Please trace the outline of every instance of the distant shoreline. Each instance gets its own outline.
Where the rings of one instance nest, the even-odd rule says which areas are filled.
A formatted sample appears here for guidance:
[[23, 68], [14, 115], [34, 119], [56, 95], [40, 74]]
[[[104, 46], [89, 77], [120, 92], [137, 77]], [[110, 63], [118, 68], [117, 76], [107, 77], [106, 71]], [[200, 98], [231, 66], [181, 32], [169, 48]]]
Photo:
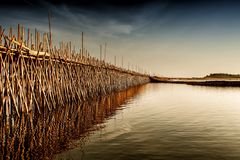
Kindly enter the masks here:
[[168, 83], [183, 84], [194, 85], [207, 86], [211, 86], [230, 87], [240, 87], [240, 75], [235, 75], [219, 73], [213, 73], [215, 74], [211, 74], [204, 77], [196, 78], [197, 77], [189, 78], [178, 78], [160, 77], [156, 76], [150, 77], [152, 83]]

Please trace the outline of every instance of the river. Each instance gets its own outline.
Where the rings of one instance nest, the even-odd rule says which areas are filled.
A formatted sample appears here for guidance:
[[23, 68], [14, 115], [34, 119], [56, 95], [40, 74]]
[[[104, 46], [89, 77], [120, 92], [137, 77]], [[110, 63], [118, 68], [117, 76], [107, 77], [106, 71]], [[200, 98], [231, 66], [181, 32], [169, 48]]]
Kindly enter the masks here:
[[78, 159], [90, 160], [94, 159], [111, 160], [142, 159], [155, 160], [176, 160], [180, 159], [185, 160], [201, 160], [240, 159], [240, 88], [232, 88], [193, 86], [181, 84], [148, 84], [142, 87], [138, 94], [126, 99], [112, 115], [106, 117], [104, 121], [95, 125], [96, 130], [90, 130], [84, 138], [72, 140], [68, 149], [54, 156], [56, 160], [65, 159], [77, 160]]

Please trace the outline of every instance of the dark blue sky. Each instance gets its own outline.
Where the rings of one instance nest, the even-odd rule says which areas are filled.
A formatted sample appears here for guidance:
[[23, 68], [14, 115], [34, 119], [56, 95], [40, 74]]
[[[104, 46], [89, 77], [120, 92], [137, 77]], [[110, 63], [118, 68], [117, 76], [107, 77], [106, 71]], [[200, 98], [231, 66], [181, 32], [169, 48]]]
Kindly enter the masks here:
[[112, 1], [108, 0], [102, 1], [69, 1], [65, 0], [41, 1], [26, 0], [24, 1], [6, 1], [0, 7], [0, 18], [1, 24], [5, 27], [11, 26], [16, 27], [18, 23], [22, 24], [33, 29], [37, 28], [43, 31], [48, 31], [48, 25], [47, 18], [48, 10], [51, 10], [53, 15], [52, 21], [54, 42], [56, 45], [60, 41], [72, 41], [78, 49], [80, 42], [80, 37], [82, 30], [86, 36], [86, 46], [92, 55], [99, 56], [99, 44], [108, 43], [108, 60], [112, 62], [115, 55], [119, 58], [119, 65], [122, 55], [126, 66], [128, 62], [134, 65], [139, 65], [157, 74], [172, 76], [201, 76], [213, 72], [217, 72], [240, 73], [240, 65], [238, 61], [240, 57], [240, 1], [235, 0], [223, 1], [208, 0], [210, 1], [170, 0], [161, 1], [153, 0], [147, 1], [141, 0], [125, 1]]

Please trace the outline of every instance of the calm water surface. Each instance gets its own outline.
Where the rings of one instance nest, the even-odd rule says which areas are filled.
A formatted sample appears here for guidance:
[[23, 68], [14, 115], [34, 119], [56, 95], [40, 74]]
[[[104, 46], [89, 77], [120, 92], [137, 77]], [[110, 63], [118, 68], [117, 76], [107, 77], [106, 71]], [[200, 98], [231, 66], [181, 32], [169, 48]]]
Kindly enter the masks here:
[[128, 99], [126, 103], [122, 105], [121, 110], [117, 110], [116, 114], [107, 119], [104, 123], [98, 124], [102, 129], [96, 131], [92, 131], [83, 144], [82, 140], [73, 140], [71, 149], [55, 156], [55, 159], [69, 159], [73, 160], [82, 159], [122, 160], [131, 159], [157, 159], [172, 160], [179, 159], [186, 160], [211, 159], [215, 160], [226, 159], [240, 159], [240, 88], [226, 88], [204, 87], [193, 86], [177, 84], [149, 84], [144, 87], [144, 91], [132, 98]]

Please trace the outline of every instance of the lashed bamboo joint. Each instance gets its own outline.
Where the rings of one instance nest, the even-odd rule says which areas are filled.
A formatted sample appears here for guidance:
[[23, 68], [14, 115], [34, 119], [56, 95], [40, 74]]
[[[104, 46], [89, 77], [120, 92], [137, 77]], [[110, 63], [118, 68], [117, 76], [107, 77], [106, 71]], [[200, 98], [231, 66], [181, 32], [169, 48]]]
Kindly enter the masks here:
[[55, 47], [51, 47], [47, 33], [44, 33], [41, 40], [40, 32], [35, 29], [35, 41], [33, 44], [32, 34], [28, 28], [27, 33], [27, 37], [24, 36], [25, 28], [19, 25], [16, 38], [11, 27], [9, 30], [9, 35], [5, 34], [4, 30], [0, 26], [0, 68], [1, 72], [0, 79], [0, 116], [7, 117], [16, 113], [19, 117], [23, 113], [41, 113], [46, 109], [50, 111], [58, 107], [68, 104], [77, 103], [98, 96], [108, 94], [112, 92], [126, 89], [130, 87], [143, 84], [149, 82], [149, 76], [144, 74], [120, 68], [105, 62], [103, 59], [99, 60], [95, 57], [91, 57], [87, 51], [83, 49], [78, 53], [72, 49], [71, 43], [60, 43], [60, 48]]

